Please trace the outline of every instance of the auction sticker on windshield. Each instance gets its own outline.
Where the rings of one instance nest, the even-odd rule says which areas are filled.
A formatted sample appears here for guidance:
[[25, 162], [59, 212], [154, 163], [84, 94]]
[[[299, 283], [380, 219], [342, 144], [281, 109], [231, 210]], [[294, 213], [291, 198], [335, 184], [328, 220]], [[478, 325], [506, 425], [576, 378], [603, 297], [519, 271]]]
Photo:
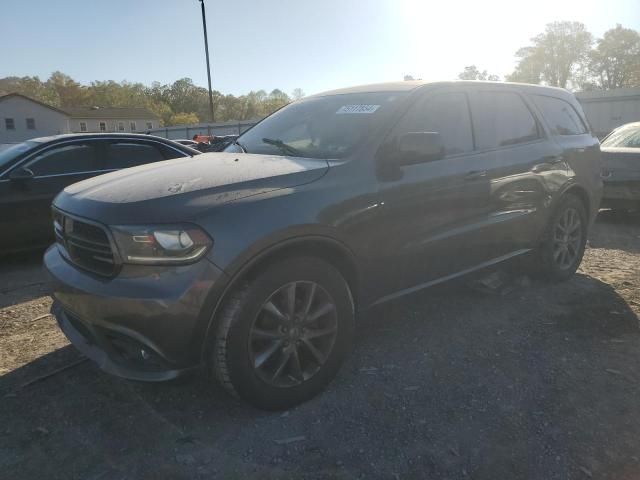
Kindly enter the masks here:
[[336, 114], [371, 114], [375, 112], [381, 105], [345, 105], [339, 108]]

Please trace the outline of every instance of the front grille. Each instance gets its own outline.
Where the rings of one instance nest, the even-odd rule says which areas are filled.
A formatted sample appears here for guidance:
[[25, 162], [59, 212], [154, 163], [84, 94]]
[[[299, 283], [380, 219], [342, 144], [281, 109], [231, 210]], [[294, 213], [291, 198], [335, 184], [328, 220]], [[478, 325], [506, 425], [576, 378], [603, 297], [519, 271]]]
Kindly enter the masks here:
[[55, 209], [53, 215], [55, 236], [58, 243], [63, 249], [68, 259], [79, 267], [104, 276], [113, 276], [116, 271], [116, 262], [108, 235], [102, 227], [69, 216]]

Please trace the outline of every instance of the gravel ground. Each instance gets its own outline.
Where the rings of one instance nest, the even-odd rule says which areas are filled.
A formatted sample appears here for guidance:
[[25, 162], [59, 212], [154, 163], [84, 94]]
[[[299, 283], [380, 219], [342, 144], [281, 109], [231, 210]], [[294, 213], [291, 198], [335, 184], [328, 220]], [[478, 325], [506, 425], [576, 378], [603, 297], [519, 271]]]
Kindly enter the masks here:
[[568, 283], [550, 285], [519, 278], [493, 294], [482, 293], [459, 282], [420, 293], [364, 314], [353, 353], [325, 395], [284, 413], [263, 413], [230, 398], [203, 376], [168, 384], [142, 384], [109, 377], [85, 360], [67, 343], [47, 314], [50, 303], [37, 255], [5, 259], [0, 275], [0, 477], [14, 479], [90, 479], [305, 478], [589, 479], [640, 479], [640, 347], [640, 216], [618, 216], [603, 211], [592, 234], [580, 273]]

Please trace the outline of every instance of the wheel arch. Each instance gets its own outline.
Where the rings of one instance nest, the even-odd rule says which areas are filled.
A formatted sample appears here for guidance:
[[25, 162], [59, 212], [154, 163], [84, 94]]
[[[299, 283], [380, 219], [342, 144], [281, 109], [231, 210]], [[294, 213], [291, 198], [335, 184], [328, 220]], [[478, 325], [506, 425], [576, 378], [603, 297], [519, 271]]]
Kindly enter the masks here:
[[[584, 206], [586, 214], [588, 219], [591, 219], [592, 215], [592, 209], [591, 200], [589, 195], [586, 189], [582, 186], [578, 184], [572, 184], [566, 190], [565, 189], [559, 199], [567, 195], [573, 195], [580, 199]], [[557, 206], [559, 202], [557, 202], [556, 205]]]
[[233, 291], [244, 282], [249, 280], [259, 272], [282, 259], [294, 256], [309, 256], [322, 259], [336, 268], [346, 280], [357, 312], [361, 282], [355, 254], [345, 245], [341, 242], [332, 238], [318, 235], [310, 235], [292, 238], [267, 247], [240, 266], [232, 275], [216, 302], [209, 316], [201, 352], [201, 358], [205, 360], [211, 340], [211, 336], [215, 334], [215, 327], [217, 314], [225, 301]]

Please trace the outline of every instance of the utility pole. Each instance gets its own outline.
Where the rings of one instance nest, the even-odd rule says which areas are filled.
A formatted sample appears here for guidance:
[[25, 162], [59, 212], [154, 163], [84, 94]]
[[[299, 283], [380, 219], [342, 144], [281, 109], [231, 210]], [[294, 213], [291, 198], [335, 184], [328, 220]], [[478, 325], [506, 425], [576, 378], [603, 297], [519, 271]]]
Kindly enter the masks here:
[[212, 91], [211, 76], [209, 55], [207, 31], [204, 0], [199, 0], [201, 4], [202, 19], [203, 25], [204, 39], [206, 59], [208, 82], [209, 105], [210, 113], [210, 120], [212, 123], [215, 121], [214, 116], [213, 100]]

